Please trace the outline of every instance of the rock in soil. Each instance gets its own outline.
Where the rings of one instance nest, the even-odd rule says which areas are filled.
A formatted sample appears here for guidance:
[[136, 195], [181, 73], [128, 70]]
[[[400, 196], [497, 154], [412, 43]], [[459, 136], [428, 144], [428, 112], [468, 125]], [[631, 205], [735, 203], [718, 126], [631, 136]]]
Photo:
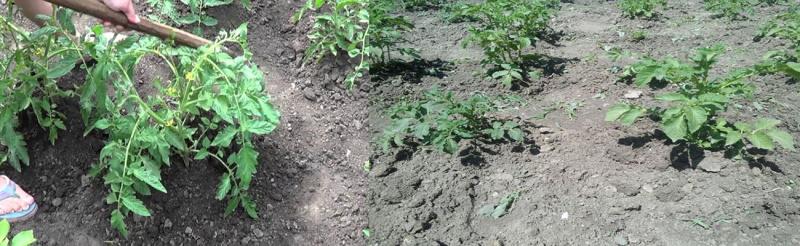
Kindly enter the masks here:
[[618, 236], [615, 236], [614, 240], [617, 245], [623, 246], [628, 245], [629, 242], [628, 241], [625, 236], [621, 235], [616, 235]]
[[630, 90], [624, 94], [624, 98], [629, 99], [635, 99], [640, 98], [643, 92], [639, 90]]
[[52, 204], [54, 207], [58, 207], [62, 205], [62, 201], [63, 202], [61, 198], [56, 198], [52, 200]]

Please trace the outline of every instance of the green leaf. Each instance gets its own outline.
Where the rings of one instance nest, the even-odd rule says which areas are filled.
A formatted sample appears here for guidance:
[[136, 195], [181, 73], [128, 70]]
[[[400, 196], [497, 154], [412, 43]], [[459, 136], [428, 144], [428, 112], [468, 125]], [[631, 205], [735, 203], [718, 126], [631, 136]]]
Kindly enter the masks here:
[[10, 224], [7, 219], [2, 219], [4, 220], [0, 221], [0, 239], [6, 239], [10, 230]]
[[217, 135], [211, 145], [214, 146], [225, 147], [229, 147], [231, 142], [238, 132], [236, 128], [234, 127], [226, 127], [221, 133], [217, 134]]
[[784, 65], [783, 71], [796, 79], [800, 79], [800, 63], [793, 62], [789, 62]]
[[252, 175], [255, 173], [257, 164], [258, 164], [257, 159], [258, 153], [249, 145], [244, 145], [240, 150], [237, 155], [237, 177], [241, 181], [239, 184], [242, 190], [246, 190], [248, 189], [252, 179]]
[[181, 151], [186, 151], [188, 147], [184, 141], [184, 138], [182, 137], [172, 129], [165, 129], [165, 130], [161, 132], [163, 133], [166, 141], [172, 146]]
[[226, 173], [221, 176], [218, 186], [215, 198], [218, 200], [223, 200], [225, 197], [229, 192], [231, 188], [231, 184], [230, 175]]
[[63, 76], [70, 72], [76, 65], [79, 58], [77, 55], [69, 55], [64, 57], [55, 64], [49, 67], [47, 74], [47, 78], [52, 79], [58, 78]]
[[621, 116], [631, 109], [631, 106], [627, 104], [619, 104], [612, 106], [607, 112], [605, 117], [605, 121], [614, 121], [618, 120]]
[[761, 118], [760, 118], [756, 120], [755, 125], [756, 131], [761, 130], [771, 129], [776, 127], [776, 126], [780, 125], [781, 121], [773, 119]]
[[132, 195], [128, 195], [126, 196], [122, 196], [121, 201], [122, 199], [122, 204], [127, 208], [134, 213], [138, 215], [147, 217], [151, 216], [150, 212], [149, 211], [145, 206], [141, 200]]
[[124, 222], [124, 217], [118, 208], [112, 212], [111, 217], [111, 224], [113, 228], [117, 229], [117, 230], [122, 236], [127, 238], [128, 235], [128, 231]]
[[757, 131], [752, 134], [748, 135], [747, 138], [754, 147], [767, 150], [772, 150], [774, 149], [774, 145], [771, 138], [765, 132], [761, 131]]
[[259, 219], [256, 205], [254, 201], [248, 196], [242, 196], [242, 205], [248, 215], [249, 216], [254, 219]]
[[620, 115], [619, 121], [624, 125], [632, 125], [636, 120], [637, 119], [646, 112], [646, 110], [642, 108], [637, 107], [633, 107], [622, 115], [621, 117]]
[[508, 130], [508, 134], [511, 139], [515, 141], [519, 142], [524, 140], [524, 135], [523, 131], [518, 128], [515, 128]]
[[786, 149], [793, 150], [795, 149], [794, 144], [794, 140], [792, 135], [786, 132], [775, 129], [767, 131], [766, 130], [766, 134], [770, 137], [771, 137], [774, 142], [776, 142]]
[[11, 246], [26, 246], [34, 244], [37, 240], [35, 238], [32, 230], [24, 230], [26, 231], [22, 231], [15, 235], [11, 242]]
[[227, 215], [229, 215], [234, 212], [239, 205], [241, 199], [240, 196], [234, 196], [229, 199], [224, 212]]
[[656, 99], [666, 101], [687, 101], [688, 99], [686, 96], [680, 93], [665, 93], [667, 94], [663, 94], [656, 97]]
[[685, 116], [687, 120], [687, 124], [689, 132], [693, 133], [700, 129], [707, 121], [708, 113], [703, 108], [699, 107], [688, 107], [685, 111]]
[[674, 142], [683, 139], [687, 134], [688, 129], [686, 123], [684, 115], [681, 114], [674, 117], [668, 118], [663, 119], [662, 128], [666, 135]]
[[138, 179], [149, 185], [151, 187], [164, 193], [168, 193], [166, 189], [160, 181], [160, 177], [159, 177], [151, 171], [143, 168], [136, 168], [133, 172], [134, 176]]
[[725, 146], [729, 146], [741, 141], [742, 137], [742, 135], [740, 132], [734, 131], [730, 131], [732, 132], [728, 132], [726, 136]]

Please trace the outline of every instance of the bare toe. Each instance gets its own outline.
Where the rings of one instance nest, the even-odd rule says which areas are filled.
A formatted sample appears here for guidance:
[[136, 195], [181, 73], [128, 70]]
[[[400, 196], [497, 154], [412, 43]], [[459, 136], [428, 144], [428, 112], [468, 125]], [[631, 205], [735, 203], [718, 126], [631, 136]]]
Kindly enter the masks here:
[[32, 204], [34, 202], [34, 198], [20, 187], [18, 184], [16, 188], [16, 192], [19, 197], [19, 199], [23, 201], [25, 206]]

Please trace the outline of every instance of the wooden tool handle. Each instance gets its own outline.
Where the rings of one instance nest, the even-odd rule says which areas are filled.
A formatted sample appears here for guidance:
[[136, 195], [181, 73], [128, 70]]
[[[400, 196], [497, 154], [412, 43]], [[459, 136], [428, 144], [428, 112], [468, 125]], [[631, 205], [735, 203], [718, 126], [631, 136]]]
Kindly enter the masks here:
[[140, 23], [136, 24], [130, 23], [124, 14], [110, 9], [104, 4], [97, 0], [44, 0], [50, 3], [64, 7], [119, 25], [167, 40], [173, 40], [179, 44], [196, 48], [212, 42], [208, 40], [197, 36], [179, 29], [162, 24], [150, 21], [144, 18], [140, 18]]

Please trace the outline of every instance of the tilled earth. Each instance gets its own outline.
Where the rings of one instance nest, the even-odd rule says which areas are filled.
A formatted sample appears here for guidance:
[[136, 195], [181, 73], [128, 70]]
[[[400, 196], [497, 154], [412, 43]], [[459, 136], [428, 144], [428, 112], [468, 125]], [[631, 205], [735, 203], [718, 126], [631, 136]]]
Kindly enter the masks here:
[[[203, 161], [173, 166], [164, 170], [163, 179], [169, 194], [156, 194], [144, 200], [154, 214], [148, 218], [131, 216], [127, 222], [132, 235], [122, 239], [109, 225], [110, 207], [104, 203], [106, 189], [101, 180], [86, 176], [89, 166], [96, 161], [104, 136], [92, 135], [84, 137], [78, 106], [73, 102], [63, 102], [60, 108], [68, 117], [68, 131], [61, 132], [55, 145], [50, 145], [44, 132], [37, 128], [31, 113], [23, 126], [32, 160], [31, 166], [18, 173], [6, 166], [3, 171], [32, 194], [41, 207], [35, 219], [13, 225], [15, 230], [32, 229], [42, 245], [97, 245], [110, 244], [133, 245], [356, 245], [364, 243], [360, 230], [366, 226], [365, 196], [366, 176], [360, 167], [368, 158], [367, 112], [365, 93], [359, 90], [348, 91], [340, 87], [350, 62], [330, 60], [318, 65], [301, 65], [309, 24], [306, 20], [295, 26], [288, 20], [301, 1], [254, 1], [251, 11], [236, 5], [211, 9], [208, 13], [220, 19], [219, 28], [230, 29], [249, 21], [249, 38], [255, 61], [266, 74], [268, 92], [282, 114], [281, 125], [273, 134], [256, 139], [261, 158], [259, 168], [250, 191], [260, 208], [261, 218], [253, 221], [241, 211], [229, 217], [223, 216], [224, 203], [214, 199], [215, 186], [221, 171]], [[159, 65], [146, 61], [137, 69], [143, 79], [160, 72]], [[81, 83], [82, 75], [74, 74], [63, 83]], [[147, 7], [141, 6], [142, 13], [152, 12]], [[208, 34], [217, 32], [209, 29]]]
[[[641, 102], [649, 102], [656, 91], [615, 82], [619, 76], [612, 67], [626, 65], [631, 61], [612, 62], [605, 55], [604, 47], [616, 47], [659, 57], [669, 55], [684, 58], [698, 47], [718, 43], [726, 45], [727, 50], [713, 73], [720, 74], [755, 63], [768, 50], [786, 48], [781, 42], [754, 42], [753, 37], [766, 20], [786, 7], [757, 8], [754, 19], [734, 22], [715, 18], [703, 9], [702, 1], [673, 1], [657, 20], [631, 20], [620, 17], [621, 13], [613, 1], [575, 1], [564, 4], [551, 25], [561, 38], [552, 45], [541, 42], [534, 52], [551, 57], [543, 65], [545, 77], [529, 86], [510, 90], [473, 72], [480, 71], [481, 50], [475, 47], [460, 47], [469, 23], [450, 24], [443, 21], [441, 13], [432, 10], [404, 13], [417, 27], [407, 35], [424, 60], [394, 67], [401, 69], [373, 76], [371, 115], [373, 137], [379, 135], [386, 120], [379, 115], [385, 107], [401, 98], [417, 96], [435, 85], [465, 96], [475, 91], [496, 95], [514, 94], [524, 97], [524, 105], [498, 114], [525, 119], [528, 140], [524, 143], [464, 143], [456, 156], [421, 150], [396, 149], [384, 154], [375, 148], [367, 201], [369, 225], [373, 232], [369, 245], [795, 245], [800, 244], [800, 193], [796, 184], [800, 181], [800, 153], [781, 150], [766, 155], [754, 162], [724, 159], [719, 153], [696, 151], [687, 159], [687, 151], [669, 142], [655, 123], [644, 120], [630, 127], [604, 122], [605, 110], [633, 90], [642, 90]], [[751, 81], [759, 88], [755, 98], [736, 102], [741, 113], [729, 117], [750, 120], [756, 115], [783, 120], [780, 127], [798, 138], [800, 134], [800, 88], [785, 76], [756, 77]], [[481, 207], [495, 204], [513, 191], [521, 194], [507, 215], [496, 220], [479, 214]], [[557, 105], [566, 105], [579, 104], [572, 120], [561, 106], [541, 120], [534, 117]], [[633, 41], [629, 35], [638, 29], [647, 32], [644, 41]]]

